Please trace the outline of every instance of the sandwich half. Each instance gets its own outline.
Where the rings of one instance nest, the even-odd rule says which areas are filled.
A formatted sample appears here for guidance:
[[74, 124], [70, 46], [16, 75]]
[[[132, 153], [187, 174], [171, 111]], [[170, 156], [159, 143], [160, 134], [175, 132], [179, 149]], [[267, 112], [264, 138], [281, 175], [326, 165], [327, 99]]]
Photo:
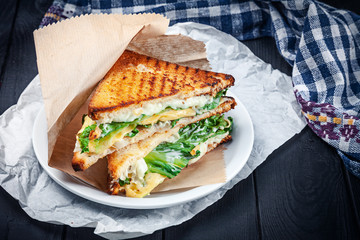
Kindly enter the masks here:
[[[119, 176], [121, 170], [114, 170], [117, 174], [112, 175], [111, 162], [115, 155], [121, 154], [149, 141], [157, 136], [162, 136], [162, 142], [174, 132], [178, 132], [190, 125], [210, 117], [221, 114], [233, 108], [236, 104], [233, 98], [225, 97], [226, 90], [234, 84], [234, 78], [230, 75], [186, 67], [153, 58], [130, 51], [125, 51], [99, 84], [91, 98], [88, 108], [88, 115], [84, 117], [83, 124], [76, 137], [76, 142], [72, 164], [75, 171], [83, 171], [105, 156], [109, 155], [109, 164], [110, 182], [118, 180], [126, 181]], [[141, 152], [142, 155], [154, 149]], [[110, 192], [115, 194], [116, 190]]]
[[[224, 115], [217, 114], [204, 119], [197, 121], [182, 128], [176, 127], [168, 131], [160, 133], [156, 133], [152, 136], [136, 143], [132, 144], [121, 150], [114, 152], [108, 156], [108, 192], [114, 195], [124, 191], [127, 197], [132, 197], [141, 198], [147, 195], [167, 178], [170, 179], [178, 175], [183, 168], [199, 160], [203, 155], [217, 147], [220, 144], [231, 140], [232, 118], [225, 119]], [[226, 107], [234, 107], [230, 105]]]

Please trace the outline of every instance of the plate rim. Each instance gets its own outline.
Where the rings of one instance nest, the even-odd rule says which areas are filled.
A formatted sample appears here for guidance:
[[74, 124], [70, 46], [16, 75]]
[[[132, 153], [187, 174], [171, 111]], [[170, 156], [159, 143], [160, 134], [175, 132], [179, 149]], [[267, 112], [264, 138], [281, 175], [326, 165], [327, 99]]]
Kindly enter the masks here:
[[[109, 206], [130, 209], [149, 209], [164, 208], [173, 206], [196, 200], [205, 196], [217, 190], [233, 179], [243, 168], [248, 161], [253, 148], [254, 138], [254, 130], [252, 121], [249, 113], [241, 101], [229, 89], [227, 96], [230, 96], [234, 98], [237, 104], [236, 108], [229, 113], [238, 110], [241, 114], [242, 120], [245, 119], [250, 131], [250, 136], [248, 136], [249, 147], [246, 150], [245, 156], [240, 167], [229, 176], [227, 174], [225, 183], [219, 183], [195, 187], [176, 194], [171, 194], [168, 196], [161, 197], [172, 201], [157, 203], [156, 198], [152, 198], [130, 199], [133, 201], [125, 201], [125, 204], [121, 201], [112, 201], [113, 199], [118, 198], [128, 199], [130, 198], [119, 196], [109, 195], [94, 187], [81, 181], [75, 177], [68, 174], [57, 169], [53, 168], [48, 165], [48, 157], [46, 157], [46, 161], [40, 159], [41, 155], [39, 143], [41, 137], [37, 137], [37, 126], [41, 120], [44, 120], [46, 124], [46, 115], [44, 105], [35, 118], [32, 133], [32, 143], [36, 158], [47, 174], [59, 185], [72, 193], [88, 200]], [[89, 188], [84, 191], [93, 191], [95, 190], [104, 195], [100, 198], [98, 197], [94, 197], [90, 194], [85, 194], [81, 191], [82, 187]], [[191, 197], [183, 198], [175, 197], [180, 194], [193, 196]], [[67, 179], [73, 183], [64, 182], [60, 177]], [[80, 185], [73, 186], [71, 185], [76, 183]], [[47, 151], [47, 147], [45, 147], [43, 151]], [[227, 166], [225, 162], [225, 171]], [[200, 190], [201, 194], [196, 192]], [[40, 118], [45, 116], [45, 119]], [[225, 159], [225, 152], [224, 154], [224, 161]], [[139, 206], [139, 199], [141, 204]]]

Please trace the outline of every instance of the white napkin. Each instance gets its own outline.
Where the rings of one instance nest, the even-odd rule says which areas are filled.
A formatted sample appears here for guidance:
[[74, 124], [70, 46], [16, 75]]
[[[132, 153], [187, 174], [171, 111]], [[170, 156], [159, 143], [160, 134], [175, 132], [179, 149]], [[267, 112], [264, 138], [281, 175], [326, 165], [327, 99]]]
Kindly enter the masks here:
[[182, 223], [201, 211], [221, 198], [225, 192], [241, 180], [249, 176], [253, 170], [263, 162], [271, 152], [281, 145], [295, 134], [301, 131], [305, 123], [300, 114], [300, 108], [296, 102], [292, 88], [291, 78], [277, 70], [273, 70], [270, 65], [265, 63], [254, 55], [247, 47], [228, 34], [223, 33], [210, 26], [192, 23], [181, 23], [168, 28], [168, 34], [182, 34], [205, 43], [208, 57], [213, 71], [221, 72], [233, 75], [236, 79], [235, 84], [231, 89], [246, 107], [252, 119], [254, 126], [255, 138], [253, 150], [247, 163], [237, 176], [220, 189], [200, 199], [177, 206], [167, 208], [150, 210], [136, 210], [116, 208], [102, 205], [85, 199], [71, 193], [64, 189], [52, 180], [40, 166], [33, 151], [31, 138], [34, 121], [42, 105], [41, 89], [38, 76], [33, 80], [21, 95], [17, 104], [9, 108], [0, 118], [0, 178], [1, 186], [15, 198], [19, 200], [21, 206], [28, 215], [37, 220], [77, 227], [85, 226], [95, 228], [95, 234], [111, 239], [120, 239], [134, 237], [151, 233], [157, 230]]

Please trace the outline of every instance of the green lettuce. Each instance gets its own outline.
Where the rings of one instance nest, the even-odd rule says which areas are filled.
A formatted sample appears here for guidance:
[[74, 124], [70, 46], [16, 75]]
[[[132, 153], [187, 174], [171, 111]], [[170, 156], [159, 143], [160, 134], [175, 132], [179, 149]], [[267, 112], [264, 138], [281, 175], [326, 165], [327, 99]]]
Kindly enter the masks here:
[[[113, 138], [117, 136], [124, 128], [130, 126], [133, 132], [137, 125], [136, 123], [121, 123], [123, 124], [118, 124], [118, 126], [114, 127], [112, 131], [111, 130], [107, 131], [108, 130], [102, 132], [101, 137], [93, 140], [94, 147], [95, 149], [95, 153], [100, 153], [102, 152], [111, 146], [113, 142], [112, 143]], [[100, 124], [99, 128], [101, 126]]]
[[[100, 137], [94, 140], [95, 148], [99, 152], [103, 149], [100, 149], [102, 144], [103, 145], [105, 141], [110, 141], [112, 137], [113, 137], [118, 133], [124, 128], [130, 125], [132, 123], [125, 122], [123, 123], [116, 123], [104, 124], [100, 124], [99, 127], [101, 129], [101, 133]], [[89, 152], [89, 147], [88, 147], [90, 140], [89, 141], [90, 132], [95, 130], [97, 125], [98, 124], [94, 124], [87, 127], [79, 134], [78, 135], [78, 139], [80, 143], [80, 148], [82, 149], [81, 153], [88, 152]], [[135, 124], [134, 129], [136, 126]]]
[[[96, 152], [101, 152], [104, 148], [108, 147], [105, 143], [111, 141], [112, 138], [123, 129], [131, 125], [134, 129], [125, 136], [134, 137], [139, 131], [137, 127], [141, 121], [147, 118], [152, 117], [150, 116], [143, 115], [131, 122], [114, 122], [106, 124], [100, 124], [99, 127], [101, 129], [101, 133], [100, 137], [94, 140]], [[86, 127], [83, 132], [81, 132], [78, 136], [82, 153], [89, 152], [89, 147], [88, 149], [89, 141], [89, 136], [91, 131], [95, 130], [97, 125], [93, 123], [93, 125]], [[215, 108], [219, 105], [221, 97], [226, 94], [226, 89], [217, 93], [212, 102], [205, 105], [202, 109], [205, 110], [210, 110]], [[179, 119], [171, 120], [171, 126], [174, 127]], [[167, 107], [167, 108], [157, 113], [160, 114], [171, 109], [171, 107]], [[139, 125], [146, 128], [151, 127], [151, 124], [147, 125]], [[87, 115], [83, 115], [82, 122], [84, 122], [84, 117]], [[178, 108], [174, 110], [179, 110]]]
[[124, 181], [120, 179], [119, 178], [119, 182], [120, 186], [123, 186], [127, 184], [130, 184], [130, 179], [128, 178], [127, 177]]
[[205, 110], [211, 110], [216, 108], [219, 104], [222, 96], [224, 96], [226, 93], [227, 89], [225, 89], [223, 90], [218, 92], [215, 97], [214, 97], [212, 102], [205, 105], [202, 109]]
[[128, 122], [120, 122], [122, 123], [117, 122], [113, 122], [109, 124], [100, 124], [99, 127], [102, 130], [100, 138], [106, 137], [107, 136], [111, 133], [115, 131], [121, 130], [127, 127], [132, 123]]
[[126, 136], [131, 137], [133, 137], [137, 135], [138, 132], [139, 134], [139, 130], [136, 128], [134, 129], [130, 132], [126, 134]]
[[78, 138], [82, 152], [80, 153], [89, 152], [88, 143], [89, 145], [89, 136], [91, 131], [95, 130], [96, 126], [96, 124], [92, 124], [94, 125], [87, 126], [78, 136]]
[[[216, 115], [211, 117], [189, 125], [179, 130], [178, 134], [181, 137], [175, 142], [164, 142], [159, 145], [151, 152], [147, 155], [144, 159], [148, 167], [148, 171], [161, 174], [169, 178], [172, 178], [179, 174], [182, 169], [187, 166], [189, 161], [199, 156], [201, 151], [197, 151], [195, 155], [191, 155], [191, 151], [198, 145], [206, 141], [210, 138], [230, 131], [231, 127], [225, 119], [223, 115]], [[232, 118], [228, 120], [232, 123]]]
[[[151, 127], [151, 125], [139, 125], [138, 123], [143, 119], [145, 115], [137, 119], [132, 122], [114, 122], [107, 124], [100, 124], [99, 127], [101, 130], [101, 134], [99, 138], [93, 140], [95, 148], [95, 152], [102, 152], [105, 148], [109, 147], [107, 143], [108, 142], [126, 127], [131, 126], [133, 130], [125, 135], [131, 137], [136, 136], [139, 131], [136, 126]], [[80, 144], [80, 148], [82, 149], [81, 153], [89, 152], [88, 146], [90, 141], [89, 136], [91, 131], [95, 130], [97, 124], [92, 125], [87, 127], [78, 135], [78, 137]], [[171, 124], [175, 125], [178, 120], [173, 120]]]

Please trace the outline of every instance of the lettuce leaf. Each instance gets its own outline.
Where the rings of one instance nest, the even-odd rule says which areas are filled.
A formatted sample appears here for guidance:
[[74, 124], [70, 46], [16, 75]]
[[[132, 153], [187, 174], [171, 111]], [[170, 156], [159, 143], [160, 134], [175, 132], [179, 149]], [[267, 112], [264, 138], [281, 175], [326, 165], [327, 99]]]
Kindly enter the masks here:
[[227, 89], [225, 89], [223, 90], [218, 92], [215, 97], [214, 97], [212, 102], [205, 105], [202, 109], [205, 110], [211, 110], [216, 108], [219, 104], [222, 96], [224, 96], [226, 93]]
[[131, 132], [127, 133], [126, 136], [131, 137], [133, 137], [137, 135], [138, 132], [139, 134], [139, 130], [136, 128], [134, 128]]
[[132, 123], [128, 122], [111, 122], [113, 123], [105, 124], [100, 124], [99, 127], [102, 131], [100, 138], [102, 138], [108, 135], [112, 132], [122, 129], [130, 125]]
[[96, 124], [94, 124], [89, 126], [88, 126], [78, 135], [78, 139], [80, 143], [80, 146], [82, 150], [81, 153], [88, 152], [89, 152], [88, 143], [89, 145], [89, 136], [91, 131], [95, 130], [96, 126]]
[[[113, 134], [120, 131], [124, 128], [130, 125], [132, 123], [125, 122], [124, 123], [120, 123], [100, 124], [99, 127], [102, 130], [100, 138], [95, 139], [94, 141], [96, 145], [99, 145], [105, 139], [109, 139], [111, 136]], [[95, 130], [97, 124], [94, 124], [87, 127], [79, 134], [78, 135], [78, 139], [80, 143], [80, 148], [82, 149], [81, 153], [88, 152], [89, 152], [89, 141], [90, 143], [89, 136], [91, 131]]]
[[[140, 131], [136, 128], [139, 122], [151, 116], [147, 116], [143, 114], [138, 118], [131, 122], [114, 122], [106, 124], [100, 124], [99, 127], [102, 131], [100, 137], [100, 138], [94, 140], [97, 147], [101, 142], [105, 142], [105, 139], [109, 139], [113, 135], [118, 132], [122, 129], [132, 124], [135, 126], [132, 131], [125, 136], [133, 137]], [[82, 149], [81, 153], [89, 152], [89, 136], [90, 132], [96, 128], [96, 124], [86, 127], [83, 132], [78, 135], [79, 140], [81, 149]], [[216, 94], [212, 102], [205, 105], [201, 110], [210, 110], [216, 108], [219, 104], [222, 96], [226, 94], [227, 89], [224, 89]], [[171, 120], [171, 126], [174, 127], [179, 119]], [[167, 111], [172, 107], [168, 107], [157, 114]], [[141, 125], [144, 127], [149, 127], [152, 125]], [[82, 121], [84, 122], [84, 114]], [[174, 110], [179, 110], [178, 108]]]
[[127, 177], [124, 181], [120, 179], [119, 178], [119, 182], [120, 186], [123, 186], [127, 184], [130, 184], [130, 179], [128, 178]]
[[198, 145], [206, 141], [210, 138], [230, 131], [231, 127], [225, 119], [223, 115], [216, 115], [211, 117], [189, 125], [179, 130], [178, 134], [181, 137], [175, 142], [164, 142], [159, 145], [144, 158], [150, 172], [158, 173], [167, 177], [172, 178], [179, 174], [182, 169], [187, 166], [189, 161], [199, 156], [201, 151], [197, 151], [195, 155], [191, 155], [191, 151]]

